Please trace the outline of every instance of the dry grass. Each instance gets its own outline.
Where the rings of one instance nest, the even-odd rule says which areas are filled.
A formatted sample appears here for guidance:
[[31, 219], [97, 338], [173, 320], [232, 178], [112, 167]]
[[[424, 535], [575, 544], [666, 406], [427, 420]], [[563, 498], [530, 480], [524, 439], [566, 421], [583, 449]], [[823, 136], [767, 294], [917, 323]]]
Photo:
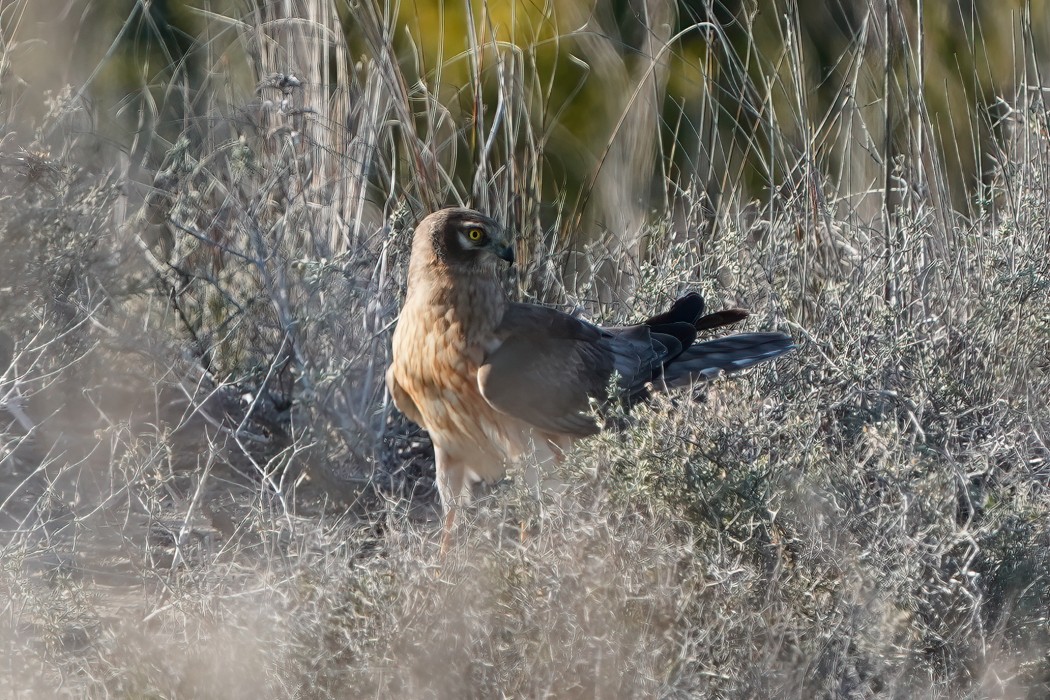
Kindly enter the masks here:
[[[109, 140], [85, 88], [60, 91], [38, 104], [19, 76], [25, 24], [3, 24], [0, 231], [0, 529], [0, 693], [12, 697], [720, 697], [935, 698], [1044, 697], [1050, 686], [1050, 137], [1041, 82], [1004, 97], [972, 212], [954, 212], [942, 155], [901, 146], [933, 131], [921, 89], [893, 71], [868, 73], [880, 13], [850, 53], [853, 95], [875, 94], [886, 79], [910, 107], [906, 138], [887, 150], [879, 109], [858, 101], [820, 121], [805, 110], [807, 56], [787, 39], [777, 56], [719, 50], [754, 112], [733, 126], [739, 141], [700, 153], [711, 170], [669, 156], [651, 166], [661, 95], [669, 79], [659, 57], [677, 53], [682, 36], [649, 35], [642, 58], [627, 61], [610, 29], [581, 37], [550, 23], [526, 46], [506, 42], [483, 11], [472, 18], [478, 43], [466, 55], [440, 55], [367, 3], [355, 7], [348, 44], [332, 6], [311, 1], [294, 20], [277, 5], [252, 12], [214, 5], [194, 49], [210, 76], [194, 85], [178, 66], [161, 92], [143, 89], [142, 131], [133, 145]], [[393, 411], [381, 385], [413, 224], [429, 206], [464, 199], [520, 225], [527, 255], [509, 285], [515, 295], [583, 308], [596, 320], [633, 321], [688, 287], [701, 290], [712, 306], [750, 307], [750, 328], [786, 327], [801, 349], [768, 367], [639, 409], [623, 428], [583, 442], [555, 472], [568, 488], [534, 499], [514, 476], [479, 502], [446, 562], [439, 561], [431, 458], [426, 437]], [[619, 87], [601, 98], [614, 115], [594, 150], [571, 139], [543, 72], [553, 34], [581, 62]], [[659, 138], [687, 145], [686, 128], [711, 136], [742, 106], [724, 84], [709, 83], [698, 122], [666, 128]], [[581, 157], [593, 176], [573, 181], [555, 161]], [[660, 190], [611, 217], [625, 190]], [[176, 140], [162, 142], [171, 109], [183, 113]], [[876, 157], [848, 172], [838, 168], [866, 148]], [[441, 72], [465, 70], [468, 80], [452, 91]], [[756, 170], [773, 185], [753, 200]], [[1020, 30], [1017, 54], [1037, 42]], [[893, 57], [919, 79], [922, 66]]]

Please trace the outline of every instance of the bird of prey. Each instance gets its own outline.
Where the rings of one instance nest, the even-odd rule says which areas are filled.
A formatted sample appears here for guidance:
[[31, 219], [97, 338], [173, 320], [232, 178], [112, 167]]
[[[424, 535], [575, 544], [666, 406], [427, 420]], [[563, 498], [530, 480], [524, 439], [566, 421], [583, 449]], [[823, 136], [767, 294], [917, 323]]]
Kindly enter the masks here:
[[518, 458], [536, 444], [547, 444], [560, 453], [577, 440], [600, 430], [590, 409], [591, 401], [608, 402], [614, 376], [619, 400], [631, 406], [656, 390], [673, 389], [775, 358], [795, 348], [790, 336], [779, 333], [745, 333], [697, 343], [697, 332], [741, 320], [747, 313], [738, 309], [703, 315], [704, 303], [697, 293], [681, 297], [665, 312], [633, 326], [603, 328], [549, 307], [509, 301], [498, 277], [500, 261], [514, 263], [513, 237], [492, 218], [466, 208], [447, 208], [427, 216], [416, 228], [411, 249], [406, 298], [393, 336], [392, 361], [385, 378], [393, 401], [404, 414], [429, 432], [435, 451], [438, 490], [445, 513], [441, 552], [448, 549], [456, 510], [469, 502], [474, 483], [502, 479], [507, 462]]

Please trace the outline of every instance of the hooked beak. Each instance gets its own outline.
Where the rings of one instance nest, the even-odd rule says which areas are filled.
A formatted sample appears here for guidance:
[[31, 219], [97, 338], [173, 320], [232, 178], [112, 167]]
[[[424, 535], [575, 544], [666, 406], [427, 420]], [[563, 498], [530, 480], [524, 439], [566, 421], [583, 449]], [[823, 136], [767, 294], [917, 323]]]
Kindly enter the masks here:
[[508, 245], [497, 252], [497, 256], [507, 262], [511, 264], [515, 263], [515, 258], [514, 249], [513, 245]]

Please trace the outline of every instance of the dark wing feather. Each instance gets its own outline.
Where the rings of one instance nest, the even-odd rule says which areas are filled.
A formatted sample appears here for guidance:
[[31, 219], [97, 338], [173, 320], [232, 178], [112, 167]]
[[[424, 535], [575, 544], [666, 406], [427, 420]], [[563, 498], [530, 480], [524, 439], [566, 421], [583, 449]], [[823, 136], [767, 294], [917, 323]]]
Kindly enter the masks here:
[[603, 403], [608, 400], [609, 379], [616, 373], [622, 397], [629, 406], [647, 397], [651, 383], [671, 388], [749, 367], [788, 352], [795, 347], [790, 337], [779, 333], [747, 333], [694, 344], [697, 331], [741, 320], [747, 313], [734, 310], [703, 316], [703, 302], [697, 294], [689, 294], [677, 300], [670, 310], [635, 326], [601, 328], [553, 309], [533, 305], [511, 304], [495, 333], [498, 342], [478, 371], [480, 393], [494, 408], [549, 433], [586, 436], [599, 430], [588, 412], [591, 398]]
[[488, 355], [478, 373], [479, 388], [484, 398], [497, 410], [520, 419], [546, 432], [582, 436], [593, 434], [599, 429], [589, 413], [590, 399], [607, 402], [610, 378], [616, 373], [622, 394], [631, 403], [645, 395], [648, 385], [659, 375], [667, 359], [681, 354], [695, 336], [695, 329], [688, 323], [669, 322], [660, 324], [665, 333], [654, 332], [645, 324], [621, 328], [604, 329], [553, 309], [533, 305], [511, 304], [495, 334], [500, 345]]
[[495, 333], [501, 344], [486, 357], [478, 373], [479, 388], [484, 398], [497, 410], [524, 421], [546, 432], [583, 436], [597, 433], [597, 426], [587, 413], [590, 397], [603, 398], [614, 367], [613, 336], [600, 328], [553, 309], [533, 305], [511, 304]]
[[705, 304], [701, 296], [694, 292], [690, 292], [677, 299], [667, 311], [647, 319], [644, 324], [657, 331], [669, 324], [678, 324], [685, 323], [689, 324], [698, 331], [707, 330], [741, 321], [749, 315], [746, 310], [737, 308], [724, 310], [703, 315]]
[[701, 296], [694, 292], [690, 292], [677, 299], [668, 311], [654, 316], [646, 320], [644, 324], [651, 327], [656, 327], [667, 324], [682, 322], [692, 324], [700, 317], [704, 310], [705, 305]]
[[745, 319], [749, 315], [747, 311], [743, 309], [727, 309], [702, 316], [696, 319], [694, 326], [698, 331], [707, 330], [735, 323]]

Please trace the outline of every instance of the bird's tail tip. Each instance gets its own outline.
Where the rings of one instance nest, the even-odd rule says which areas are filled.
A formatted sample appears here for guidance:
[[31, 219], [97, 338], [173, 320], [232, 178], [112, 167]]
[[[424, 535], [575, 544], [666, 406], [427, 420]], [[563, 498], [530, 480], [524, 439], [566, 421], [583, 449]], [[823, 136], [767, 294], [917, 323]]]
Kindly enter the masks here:
[[664, 369], [664, 384], [671, 388], [685, 385], [699, 379], [712, 379], [723, 373], [737, 372], [776, 358], [795, 350], [797, 346], [792, 338], [786, 334], [774, 332], [758, 333], [741, 333], [695, 344], [683, 353]]

